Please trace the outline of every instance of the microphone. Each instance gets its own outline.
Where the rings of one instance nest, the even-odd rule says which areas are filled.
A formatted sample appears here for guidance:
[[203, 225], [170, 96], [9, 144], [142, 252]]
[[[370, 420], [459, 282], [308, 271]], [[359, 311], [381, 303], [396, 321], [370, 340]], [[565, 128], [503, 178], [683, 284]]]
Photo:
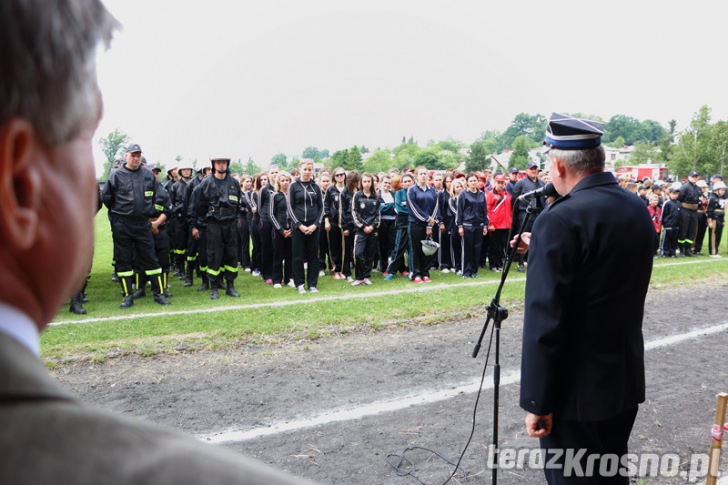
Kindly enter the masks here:
[[556, 190], [553, 183], [549, 182], [544, 186], [538, 189], [533, 190], [525, 193], [519, 196], [516, 200], [524, 200], [531, 197], [536, 197], [540, 196], [551, 197], [560, 195]]

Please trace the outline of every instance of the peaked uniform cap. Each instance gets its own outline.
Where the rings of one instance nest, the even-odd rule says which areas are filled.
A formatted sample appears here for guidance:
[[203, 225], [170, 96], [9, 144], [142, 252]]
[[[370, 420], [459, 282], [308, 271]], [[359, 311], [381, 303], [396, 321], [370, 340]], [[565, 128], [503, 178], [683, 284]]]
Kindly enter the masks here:
[[601, 138], [603, 134], [603, 124], [596, 121], [582, 119], [556, 113], [552, 113], [547, 126], [544, 144], [548, 146], [547, 151], [553, 148], [564, 150], [578, 150], [594, 148], [601, 144]]

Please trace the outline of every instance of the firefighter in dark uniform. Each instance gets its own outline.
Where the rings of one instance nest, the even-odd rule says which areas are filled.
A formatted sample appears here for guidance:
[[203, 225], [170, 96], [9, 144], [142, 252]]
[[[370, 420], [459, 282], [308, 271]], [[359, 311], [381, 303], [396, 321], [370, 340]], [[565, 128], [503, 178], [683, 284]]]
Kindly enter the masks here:
[[719, 250], [724, 224], [726, 200], [724, 196], [726, 191], [726, 185], [723, 181], [718, 181], [713, 184], [713, 191], [710, 195], [707, 210], [707, 223], [709, 230], [709, 251], [711, 256], [715, 256], [719, 254]]
[[[527, 411], [526, 430], [529, 436], [540, 439], [540, 446], [544, 451], [543, 462], [553, 464], [544, 468], [548, 484], [629, 484], [629, 478], [623, 472], [629, 437], [640, 403], [645, 400], [645, 371], [642, 327], [645, 301], [652, 270], [654, 247], [654, 228], [648, 212], [640, 199], [620, 188], [612, 174], [604, 171], [605, 155], [601, 145], [602, 123], [555, 114], [551, 116], [546, 135], [550, 172], [556, 191], [564, 195], [549, 205], [537, 218], [530, 236], [529, 268], [525, 292], [520, 394], [520, 406]], [[568, 463], [569, 451], [579, 450], [572, 465], [591, 472], [589, 477], [575, 475]], [[630, 268], [626, 279], [619, 268]], [[620, 470], [608, 466], [611, 457]], [[525, 249], [525, 239], [519, 250]]]
[[[155, 216], [150, 219], [156, 256], [162, 268], [163, 293], [166, 298], [172, 297], [168, 290], [168, 278], [170, 266], [170, 239], [167, 221], [171, 218], [172, 207], [168, 192], [164, 188], [164, 187], [159, 181], [159, 174], [161, 170], [155, 163], [147, 167], [154, 174], [156, 181], [156, 191], [154, 204]], [[136, 290], [133, 295], [134, 300], [145, 296], [146, 277], [141, 273], [137, 272]]]
[[[197, 218], [196, 214], [192, 210], [191, 201], [195, 190], [209, 174], [210, 168], [206, 167], [198, 171], [197, 176], [192, 179], [187, 185], [185, 195], [185, 207], [187, 218], [187, 269], [185, 283], [186, 286], [191, 286], [193, 282], [193, 274], [195, 269], [203, 281], [197, 291], [205, 291], [209, 290], [209, 284], [207, 276], [207, 267], [206, 238], [205, 224], [203, 220]], [[194, 235], [192, 229], [193, 227], [197, 228]], [[189, 285], [187, 285], [187, 279], [189, 279]]]
[[[207, 273], [211, 291], [210, 297], [214, 300], [219, 298], [218, 288], [225, 288], [227, 296], [240, 297], [234, 287], [234, 281], [237, 276], [237, 218], [240, 208], [241, 191], [238, 183], [228, 172], [230, 158], [213, 158], [211, 162], [213, 174], [201, 182], [199, 186], [194, 192], [191, 202], [193, 212], [197, 215], [197, 220], [202, 219], [206, 225], [207, 239]], [[198, 229], [193, 227], [193, 233]]]
[[124, 299], [119, 308], [130, 308], [133, 304], [132, 284], [134, 280], [133, 260], [135, 255], [138, 268], [151, 280], [155, 302], [164, 305], [169, 305], [169, 301], [163, 295], [162, 269], [155, 254], [150, 218], [157, 217], [154, 205], [157, 184], [153, 172], [141, 166], [142, 152], [141, 147], [135, 143], [128, 146], [125, 156], [127, 162], [118, 169], [111, 172], [102, 192], [102, 200], [109, 210], [109, 215], [114, 243], [115, 264], [116, 272], [120, 280]]
[[698, 180], [696, 184], [701, 190], [701, 196], [699, 201], [697, 210], [698, 218], [696, 236], [693, 245], [693, 255], [701, 255], [707, 229], [707, 215], [706, 213], [709, 200], [709, 188], [707, 182], [704, 180]]
[[684, 256], [693, 256], [691, 249], [696, 236], [698, 223], [698, 215], [697, 211], [702, 194], [702, 190], [697, 185], [699, 174], [697, 171], [691, 171], [686, 182], [681, 186], [679, 195], [677, 200], [681, 205], [680, 215], [681, 213], [680, 230], [678, 237], [678, 243], [680, 250], [680, 254]]
[[178, 170], [179, 178], [171, 187], [169, 194], [172, 206], [172, 216], [169, 222], [172, 251], [174, 255], [174, 263], [176, 270], [176, 275], [185, 278], [184, 286], [189, 288], [192, 284], [194, 265], [190, 264], [185, 272], [185, 265], [187, 252], [189, 228], [188, 224], [186, 203], [188, 202], [187, 195], [187, 188], [192, 179], [193, 169], [191, 165], [184, 165]]
[[[539, 169], [538, 163], [534, 161], [529, 161], [526, 168], [527, 176], [519, 180], [513, 187], [511, 203], [513, 207], [510, 240], [520, 230], [532, 201], [533, 200], [528, 198], [523, 200], [518, 199], [521, 195], [544, 187], [545, 183], [542, 179], [538, 177]], [[523, 228], [523, 232], [530, 232], [537, 216], [544, 208], [544, 197], [536, 197], [534, 212], [529, 220], [527, 227]], [[525, 261], [527, 256], [518, 253], [515, 258], [518, 263], [517, 271], [521, 272], [525, 271]]]

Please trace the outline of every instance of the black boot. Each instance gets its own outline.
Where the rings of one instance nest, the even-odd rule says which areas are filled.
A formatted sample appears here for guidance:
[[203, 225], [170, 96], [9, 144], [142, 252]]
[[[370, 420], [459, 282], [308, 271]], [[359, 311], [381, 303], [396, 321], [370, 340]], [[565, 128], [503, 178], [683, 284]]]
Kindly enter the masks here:
[[133, 294], [133, 299], [138, 299], [146, 296], [145, 290], [146, 280], [145, 275], [140, 273], [136, 273], [136, 289]]
[[169, 273], [170, 272], [166, 271], [162, 273], [162, 274], [164, 290], [163, 295], [166, 298], [170, 298], [174, 296], [169, 292], [169, 286], [168, 279]]
[[70, 303], [69, 312], [80, 315], [84, 315], [88, 313], [83, 307], [81, 299], [80, 293], [73, 296]]
[[121, 286], [122, 290], [121, 293], [124, 299], [119, 308], [124, 309], [131, 307], [134, 303], [134, 299], [132, 293], [131, 293], [133, 285], [132, 284], [133, 280], [133, 276], [125, 276], [120, 278]]
[[692, 257], [693, 255], [691, 251], [690, 243], [687, 243], [683, 245], [682, 253], [683, 251], [685, 257]]
[[164, 274], [160, 273], [153, 276], [151, 281], [153, 292], [154, 301], [158, 304], [166, 306], [171, 304], [164, 295], [164, 288], [163, 275]]
[[193, 276], [194, 268], [191, 262], [188, 262], [188, 263], [185, 275], [184, 283], [183, 287], [191, 287], [193, 284]]
[[112, 282], [120, 282], [120, 278], [118, 276], [115, 269], [114, 271], [113, 269], [111, 278]]
[[202, 282], [201, 286], [196, 290], [198, 291], [206, 291], [210, 289], [210, 286], [208, 277], [206, 273], [202, 273], [201, 276]]
[[215, 278], [210, 278], [210, 281], [209, 281], [211, 289], [210, 299], [213, 300], [217, 300], [219, 297], [218, 286], [217, 279]]
[[231, 281], [227, 281], [226, 295], [237, 298], [241, 296], [236, 292], [236, 291], [234, 287], [234, 281], [230, 280]]

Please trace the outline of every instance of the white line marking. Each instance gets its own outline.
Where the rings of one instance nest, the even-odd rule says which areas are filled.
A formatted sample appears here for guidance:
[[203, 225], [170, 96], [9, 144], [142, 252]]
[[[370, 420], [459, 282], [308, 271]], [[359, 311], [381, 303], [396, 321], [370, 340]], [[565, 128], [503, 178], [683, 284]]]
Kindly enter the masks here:
[[[450, 399], [461, 394], [470, 394], [478, 391], [480, 378], [472, 381], [458, 384], [451, 388], [444, 390], [432, 390], [396, 399], [378, 401], [358, 407], [328, 410], [310, 418], [278, 422], [265, 427], [261, 427], [245, 430], [228, 430], [196, 435], [199, 440], [217, 444], [239, 442], [286, 432], [295, 431], [321, 425], [351, 420], [383, 413], [399, 411], [407, 407], [433, 403]], [[645, 350], [650, 350], [676, 344], [702, 336], [718, 333], [728, 330], [728, 322], [716, 325], [693, 330], [689, 332], [661, 338], [645, 343]], [[501, 377], [501, 385], [508, 385], [520, 382], [520, 371], [515, 371]], [[483, 388], [490, 390], [493, 386], [492, 375], [486, 378]]]
[[[161, 312], [118, 315], [105, 317], [87, 318], [80, 320], [64, 320], [52, 322], [47, 326], [53, 326], [99, 322], [154, 318], [178, 315], [206, 314], [229, 311], [271, 307], [282, 307], [304, 303], [360, 299], [374, 297], [389, 296], [393, 294], [400, 294], [439, 290], [470, 286], [477, 286], [496, 285], [500, 283], [500, 278], [493, 280], [483, 280], [475, 282], [459, 283], [444, 283], [432, 285], [422, 285], [415, 288], [375, 292], [359, 292], [326, 297], [306, 298], [297, 298], [292, 300], [255, 303], [179, 311], [165, 311]], [[721, 258], [705, 260], [696, 260], [659, 264], [654, 267], [666, 267], [719, 262], [727, 262], [728, 258]], [[526, 277], [508, 279], [507, 282], [524, 282]]]

